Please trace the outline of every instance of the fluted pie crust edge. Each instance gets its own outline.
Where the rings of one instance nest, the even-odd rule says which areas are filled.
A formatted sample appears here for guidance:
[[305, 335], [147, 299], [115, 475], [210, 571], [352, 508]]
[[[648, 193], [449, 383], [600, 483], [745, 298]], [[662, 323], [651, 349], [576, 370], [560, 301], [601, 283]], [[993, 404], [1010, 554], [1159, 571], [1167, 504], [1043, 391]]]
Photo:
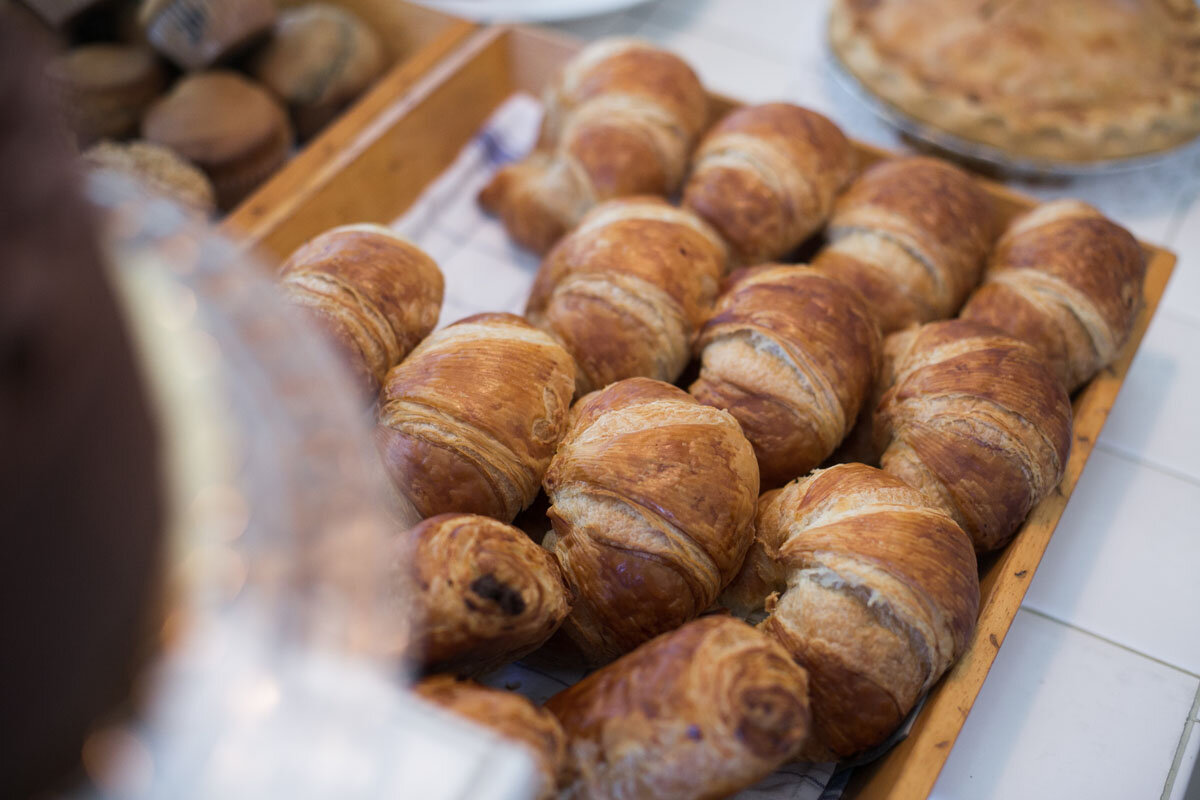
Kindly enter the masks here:
[[[1170, 36], [1175, 54], [1184, 66], [1184, 74], [1174, 85], [1160, 85], [1158, 96], [1131, 103], [1104, 103], [1103, 97], [1084, 112], [1018, 102], [1023, 98], [981, 90], [973, 84], [958, 81], [960, 71], [948, 62], [940, 75], [921, 76], [914, 61], [893, 42], [878, 41], [868, 23], [871, 14], [899, 14], [883, 3], [854, 0], [834, 0], [829, 17], [829, 39], [834, 56], [866, 90], [905, 115], [950, 134], [1022, 158], [1068, 164], [1084, 164], [1146, 156], [1172, 149], [1200, 136], [1200, 22], [1200, 11], [1182, 14], [1167, 0], [1147, 0], [1152, 5], [1158, 2], [1162, 14], [1175, 17]], [[906, 43], [916, 50], [933, 46], [920, 39]], [[1096, 89], [1080, 85], [1080, 94]], [[964, 7], [980, 3], [959, 2]], [[975, 10], [963, 7], [964, 15]]]

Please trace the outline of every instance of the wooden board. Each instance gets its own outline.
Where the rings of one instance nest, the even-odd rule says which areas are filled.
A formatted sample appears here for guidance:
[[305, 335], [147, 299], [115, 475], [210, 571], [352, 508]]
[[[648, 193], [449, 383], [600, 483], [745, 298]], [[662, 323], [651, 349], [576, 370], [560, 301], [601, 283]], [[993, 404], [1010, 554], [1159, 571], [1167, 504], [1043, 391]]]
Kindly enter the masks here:
[[[390, 66], [371, 88], [313, 138], [274, 175], [227, 215], [223, 223], [224, 228], [242, 240], [254, 244], [271, 237], [280, 220], [290, 217], [320, 189], [322, 177], [340, 164], [336, 155], [355, 148], [356, 140], [377, 116], [386, 110], [420, 78], [478, 29], [476, 25], [431, 9], [398, 0], [333, 0], [336, 4], [350, 9], [380, 34]], [[283, 0], [282, 6], [300, 5], [308, 0]]]
[[[355, 131], [344, 130], [337, 147], [310, 160], [309, 192], [278, 207], [261, 210], [271, 225], [261, 227], [258, 242], [280, 259], [305, 240], [332, 225], [356, 221], [390, 222], [400, 216], [422, 192], [452, 161], [488, 117], [514, 90], [537, 93], [582, 43], [554, 33], [520, 26], [484, 29], [471, 36], [462, 47], [428, 73]], [[1116, 361], [1078, 392], [1074, 400], [1074, 443], [1064, 479], [1057, 490], [1036, 508], [1011, 544], [997, 555], [986, 557], [981, 564], [982, 608], [975, 637], [968, 651], [931, 693], [908, 738], [879, 760], [856, 771], [846, 796], [872, 800], [924, 798], [929, 794], [994, 660], [1110, 410], [1171, 273], [1176, 258], [1166, 250], [1145, 243], [1149, 269], [1144, 287], [1145, 305], [1128, 343]], [[981, 179], [1006, 221], [1036, 202], [993, 182]], [[877, 148], [855, 144], [861, 159], [867, 163], [890, 155]], [[718, 113], [737, 105], [728, 98], [713, 97]]]

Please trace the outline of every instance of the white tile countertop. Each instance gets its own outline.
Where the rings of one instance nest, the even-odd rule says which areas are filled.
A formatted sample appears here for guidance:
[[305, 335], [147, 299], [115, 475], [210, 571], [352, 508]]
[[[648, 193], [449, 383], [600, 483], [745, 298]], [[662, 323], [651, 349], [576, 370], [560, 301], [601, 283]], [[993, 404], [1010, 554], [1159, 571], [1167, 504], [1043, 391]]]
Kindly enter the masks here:
[[[1017, 189], [1044, 198], [1074, 196], [1089, 201], [1140, 236], [1175, 251], [1180, 259], [1162, 304], [996, 662], [935, 789], [935, 798], [1183, 798], [1200, 746], [1200, 382], [1200, 152], [1139, 172], [1073, 180], [1051, 186], [1014, 185]], [[828, 76], [824, 38], [826, 3], [806, 0], [659, 0], [619, 13], [564, 23], [556, 27], [586, 38], [617, 34], [642, 35], [677, 50], [692, 63], [710, 88], [749, 101], [790, 100], [827, 113], [852, 137], [903, 150], [900, 139]]]

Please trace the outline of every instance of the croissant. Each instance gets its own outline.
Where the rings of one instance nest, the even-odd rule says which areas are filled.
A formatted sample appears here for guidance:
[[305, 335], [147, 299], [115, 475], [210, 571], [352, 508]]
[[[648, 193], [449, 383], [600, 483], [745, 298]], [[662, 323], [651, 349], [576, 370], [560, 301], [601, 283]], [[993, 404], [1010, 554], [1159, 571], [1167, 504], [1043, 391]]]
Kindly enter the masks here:
[[385, 378], [375, 437], [385, 465], [398, 489], [424, 517], [451, 512], [477, 513], [509, 522], [536, 497], [540, 480], [566, 427], [574, 383], [574, 366], [569, 355], [550, 337], [513, 314], [492, 313], [470, 316], [429, 336]]
[[566, 737], [556, 717], [547, 711], [537, 707], [523, 696], [510, 692], [485, 687], [469, 681], [460, 681], [449, 676], [441, 675], [427, 678], [416, 685], [414, 690], [418, 696], [476, 724], [484, 726], [511, 744], [522, 748], [533, 758], [538, 774], [538, 800], [548, 800], [556, 796], [559, 775], [564, 765], [566, 754]]
[[1059, 483], [1065, 469], [1071, 441], [1072, 409], [1065, 388], [1035, 349], [990, 327], [959, 319], [927, 324], [899, 335], [908, 347], [897, 355], [894, 382], [882, 397], [873, 421], [884, 469], [918, 489], [956, 520], [980, 552], [996, 549], [1008, 541], [1031, 509]]
[[423, 625], [415, 649], [426, 670], [480, 675], [516, 660], [540, 647], [557, 629], [570, 610], [571, 598], [554, 558], [520, 530], [488, 517], [466, 514], [442, 514], [422, 522], [400, 539], [398, 548], [405, 567], [413, 576]]
[[884, 335], [909, 324], [953, 316], [979, 280], [982, 264], [994, 237], [993, 209], [989, 195], [965, 172], [943, 161], [923, 156], [882, 161], [866, 170], [837, 201], [827, 232], [830, 243], [814, 258], [813, 265], [858, 290], [874, 310]]
[[870, 389], [879, 358], [880, 335], [869, 309], [856, 291], [808, 267], [768, 266], [748, 270], [719, 300], [698, 341], [701, 363], [700, 376], [688, 391], [703, 403], [728, 410], [739, 422], [756, 453], [763, 486], [775, 486], [807, 473], [830, 455], [853, 426], [860, 407]]
[[659, 637], [551, 698], [545, 707], [560, 719], [569, 741], [561, 797], [567, 800], [578, 798], [655, 798], [673, 800], [724, 797], [763, 778], [797, 754], [809, 735], [810, 719], [807, 677], [780, 645], [744, 623], [728, 616], [709, 616]]
[[1073, 391], [1113, 360], [1129, 335], [1140, 308], [1145, 267], [1144, 254], [1133, 236], [1089, 205], [1077, 200], [1062, 200], [1043, 205], [1017, 218], [998, 241], [983, 284], [969, 299], [960, 317], [994, 326], [1030, 344], [1042, 352], [1069, 391]]
[[736, 573], [753, 538], [752, 523], [760, 479], [752, 448], [731, 414], [701, 404], [675, 386], [638, 377], [619, 382], [579, 400], [573, 409], [571, 424], [545, 476], [544, 487], [552, 505], [547, 513], [554, 527], [542, 544], [554, 553], [577, 600], [562, 630], [592, 663], [605, 663], [664, 631], [671, 630], [706, 610]]
[[856, 161], [850, 144], [837, 126], [815, 111], [782, 102], [735, 109], [710, 130], [698, 146], [684, 191], [683, 205], [699, 214], [725, 238], [737, 263], [756, 264], [776, 260], [795, 248], [824, 224], [832, 209], [835, 196], [850, 179]]
[[479, 203], [489, 212], [499, 215], [513, 240], [535, 252], [544, 253], [596, 203], [618, 197], [646, 194], [663, 196], [673, 193], [682, 181], [691, 149], [708, 119], [708, 97], [693, 70], [678, 57], [637, 39], [611, 38], [596, 42], [579, 53], [566, 67], [547, 95], [545, 117], [538, 147], [526, 160], [501, 169], [479, 195]]
[[974, 628], [980, 599], [976, 560], [970, 541], [960, 528], [916, 490], [880, 470], [860, 464], [845, 464], [822, 470], [761, 497], [756, 521], [757, 539], [738, 578], [722, 596], [722, 602], [741, 614], [769, 613], [758, 628], [778, 640], [809, 673], [814, 735], [803, 756], [813, 760], [838, 760], [881, 743], [901, 723], [918, 699], [965, 650]]
[[671, 382], [676, 379], [688, 363], [694, 337], [716, 297], [725, 262], [725, 249], [718, 236], [694, 215], [653, 197], [614, 200], [597, 207], [547, 255], [534, 281], [525, 316], [560, 340], [576, 361], [576, 391], [581, 395], [627, 377], [643, 376]]
[[342, 355], [365, 395], [374, 399], [388, 370], [400, 362], [436, 325], [443, 297], [444, 279], [435, 262], [426, 254], [385, 227], [368, 224], [340, 226], [324, 232], [295, 251], [281, 268], [281, 286], [289, 300], [310, 314]]

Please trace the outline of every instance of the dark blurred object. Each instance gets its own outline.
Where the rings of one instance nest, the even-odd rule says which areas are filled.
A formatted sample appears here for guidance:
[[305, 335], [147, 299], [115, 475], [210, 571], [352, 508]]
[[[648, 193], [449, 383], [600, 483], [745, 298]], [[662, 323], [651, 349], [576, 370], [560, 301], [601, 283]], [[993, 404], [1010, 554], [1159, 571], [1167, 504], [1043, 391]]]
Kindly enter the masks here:
[[75, 768], [87, 729], [125, 695], [148, 608], [153, 607], [164, 507], [159, 485], [156, 433], [124, 328], [102, 266], [91, 208], [84, 200], [52, 104], [39, 81], [44, 60], [33, 37], [5, 10], [0, 11], [0, 170], [6, 185], [0, 196], [0, 416], [0, 508], [4, 509], [6, 551], [0, 567], [0, 612], [4, 617], [4, 656], [0, 670], [0, 710], [9, 742], [0, 753], [0, 797], [16, 798], [47, 790]]

